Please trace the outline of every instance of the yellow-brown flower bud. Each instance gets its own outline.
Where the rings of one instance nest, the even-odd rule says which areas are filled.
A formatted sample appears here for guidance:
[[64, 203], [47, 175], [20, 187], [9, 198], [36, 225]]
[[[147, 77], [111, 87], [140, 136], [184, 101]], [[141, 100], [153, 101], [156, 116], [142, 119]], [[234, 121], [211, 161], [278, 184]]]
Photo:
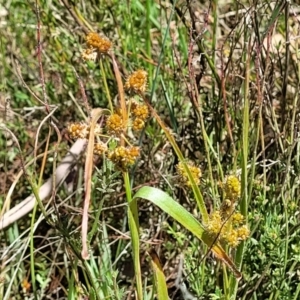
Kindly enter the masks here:
[[229, 175], [226, 179], [226, 180], [224, 185], [225, 197], [231, 200], [231, 201], [235, 201], [240, 197], [241, 189], [241, 185], [239, 180], [236, 176], [232, 175]]
[[67, 129], [69, 134], [72, 139], [76, 139], [80, 138], [82, 139], [86, 138], [87, 139], [89, 135], [89, 127], [87, 124], [79, 122], [75, 123], [70, 123]]
[[118, 167], [122, 170], [127, 170], [130, 166], [134, 164], [140, 152], [139, 147], [128, 147], [126, 148], [122, 146], [115, 148], [113, 151], [108, 154], [108, 158]]
[[108, 53], [111, 48], [112, 44], [107, 38], [100, 37], [97, 33], [93, 32], [91, 32], [87, 35], [86, 39], [88, 48], [93, 48], [100, 52], [98, 53], [104, 54]]
[[137, 118], [133, 120], [132, 125], [133, 130], [138, 131], [143, 129], [145, 125], [145, 123], [142, 119], [138, 118]]
[[124, 123], [122, 117], [118, 114], [112, 114], [112, 115], [108, 117], [106, 124], [106, 128], [108, 132], [113, 134], [117, 135], [117, 136], [121, 134], [125, 129]]
[[102, 155], [102, 154], [107, 152], [108, 149], [106, 144], [102, 142], [98, 142], [100, 143], [96, 143], [94, 146], [94, 153], [98, 155]]
[[147, 72], [143, 70], [137, 70], [128, 77], [125, 84], [125, 89], [130, 90], [132, 90], [137, 93], [143, 93], [146, 91], [147, 83]]
[[[190, 187], [192, 184], [189, 180], [188, 175], [184, 167], [184, 164], [181, 162], [180, 161], [176, 167], [177, 171], [177, 173], [179, 176], [181, 182], [186, 185]], [[196, 185], [198, 185], [200, 184], [201, 172], [200, 168], [195, 166], [191, 163], [188, 163], [187, 165], [190, 171]]]

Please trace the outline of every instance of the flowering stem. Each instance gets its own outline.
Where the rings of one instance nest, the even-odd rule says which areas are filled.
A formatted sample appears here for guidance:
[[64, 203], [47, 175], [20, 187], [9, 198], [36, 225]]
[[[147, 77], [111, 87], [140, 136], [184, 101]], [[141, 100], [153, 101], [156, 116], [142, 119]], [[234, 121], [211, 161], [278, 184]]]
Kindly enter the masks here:
[[[248, 37], [247, 30], [245, 33], [245, 41], [247, 41], [247, 45], [244, 46], [248, 51], [244, 53], [244, 60], [246, 63], [245, 78], [243, 90], [244, 96], [243, 118], [242, 147], [242, 169], [241, 184], [242, 196], [240, 204], [240, 209], [245, 218], [245, 222], [247, 223], [248, 199], [248, 175], [247, 168], [248, 154], [249, 142], [248, 138], [249, 132], [249, 112], [250, 108], [249, 103], [249, 84], [250, 80], [249, 76], [250, 72], [251, 44]], [[245, 242], [242, 242], [237, 249], [235, 258], [235, 262], [238, 268], [242, 268], [241, 267], [243, 260], [243, 256], [244, 252]], [[230, 295], [237, 295], [238, 281], [232, 277], [230, 281]]]
[[[111, 52], [110, 56], [112, 61], [114, 71], [116, 80], [117, 82], [119, 99], [121, 110], [123, 121], [126, 122], [127, 122], [127, 110], [125, 100], [124, 89], [122, 80], [120, 72], [116, 61], [113, 53]], [[125, 124], [127, 123], [123, 123]]]
[[183, 164], [185, 171], [187, 174], [192, 187], [195, 198], [196, 201], [203, 219], [203, 223], [205, 224], [208, 222], [209, 218], [204, 201], [202, 194], [191, 173], [190, 169], [187, 164], [184, 157], [177, 144], [172, 134], [156, 112], [152, 107], [145, 97], [144, 96], [144, 101], [155, 118], [163, 130], [165, 134], [172, 146], [179, 160]]

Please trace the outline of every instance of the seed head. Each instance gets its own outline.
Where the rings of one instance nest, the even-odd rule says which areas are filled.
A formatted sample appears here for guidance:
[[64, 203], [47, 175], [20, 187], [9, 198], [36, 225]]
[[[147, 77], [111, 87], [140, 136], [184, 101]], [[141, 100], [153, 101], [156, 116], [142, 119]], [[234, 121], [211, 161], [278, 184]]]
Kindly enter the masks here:
[[132, 90], [137, 93], [143, 93], [146, 91], [147, 83], [147, 72], [143, 70], [137, 70], [128, 77], [125, 84], [125, 89], [130, 90]]
[[[89, 138], [90, 128], [90, 124], [88, 124], [81, 122], [77, 122], [75, 123], [71, 123], [68, 127], [67, 129], [69, 134], [71, 138], [76, 139], [80, 138], [83, 139], [87, 139]], [[94, 127], [94, 134], [97, 135], [101, 134], [102, 130], [102, 129], [99, 124], [96, 124]]]
[[122, 170], [127, 170], [130, 166], [134, 164], [136, 160], [140, 153], [139, 147], [128, 147], [126, 148], [122, 146], [115, 148], [113, 151], [108, 154], [108, 158], [118, 167]]
[[94, 61], [95, 63], [97, 56], [97, 51], [93, 48], [87, 48], [89, 49], [84, 49], [82, 53], [81, 54], [82, 59], [86, 61]]
[[108, 117], [106, 124], [106, 128], [108, 132], [118, 136], [119, 135], [120, 135], [125, 129], [124, 123], [122, 117], [118, 114], [112, 114], [112, 115]]
[[100, 143], [96, 143], [94, 146], [94, 153], [98, 155], [102, 155], [102, 154], [107, 152], [108, 149], [106, 144], [102, 142], [98, 142]]
[[138, 118], [137, 118], [133, 120], [132, 125], [133, 130], [138, 131], [142, 130], [144, 128], [145, 124], [145, 123], [142, 119]]
[[239, 179], [235, 176], [233, 175], [229, 175], [226, 179], [224, 187], [225, 195], [225, 197], [231, 200], [232, 201], [236, 201], [240, 196], [241, 191], [241, 187]]
[[[179, 177], [181, 182], [186, 185], [190, 187], [192, 186], [192, 184], [189, 180], [188, 175], [184, 167], [184, 164], [181, 162], [180, 161], [176, 167]], [[196, 185], [198, 185], [200, 184], [201, 172], [200, 168], [199, 168], [195, 166], [191, 163], [188, 163], [187, 165], [191, 173]]]
[[68, 127], [67, 129], [69, 134], [72, 139], [76, 139], [80, 138], [83, 139], [88, 138], [89, 134], [89, 127], [87, 124], [79, 122], [75, 123], [71, 123]]
[[111, 48], [112, 44], [108, 39], [101, 37], [96, 33], [95, 32], [91, 32], [87, 35], [86, 40], [88, 48], [96, 49], [99, 53], [104, 54], [108, 53]]
[[147, 119], [149, 115], [149, 111], [147, 105], [141, 104], [136, 103], [138, 102], [133, 102], [131, 108], [132, 106], [131, 111], [134, 117], [138, 118], [142, 120], [146, 120]]

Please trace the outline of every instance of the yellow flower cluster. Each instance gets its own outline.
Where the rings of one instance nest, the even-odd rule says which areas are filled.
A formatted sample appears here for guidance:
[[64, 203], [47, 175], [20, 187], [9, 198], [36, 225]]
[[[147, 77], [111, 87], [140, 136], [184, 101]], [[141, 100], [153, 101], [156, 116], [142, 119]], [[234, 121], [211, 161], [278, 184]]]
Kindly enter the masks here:
[[239, 245], [240, 241], [238, 237], [238, 233], [237, 230], [231, 229], [233, 230], [229, 230], [220, 237], [230, 246], [230, 247], [235, 248]]
[[[185, 185], [189, 187], [193, 186], [192, 185], [192, 184], [189, 180], [188, 175], [184, 167], [184, 164], [181, 162], [180, 161], [176, 167], [177, 171], [177, 173], [179, 176], [181, 182]], [[200, 184], [201, 172], [200, 168], [195, 166], [191, 163], [188, 163], [187, 165], [191, 173], [193, 178], [196, 185], [198, 185]]]
[[91, 32], [87, 35], [86, 40], [88, 48], [92, 48], [97, 50], [98, 52], [103, 54], [108, 53], [108, 52], [111, 48], [112, 44], [108, 39], [101, 37], [96, 33], [95, 32]]
[[245, 240], [249, 237], [250, 233], [249, 229], [245, 224], [244, 216], [238, 212], [234, 212], [237, 201], [240, 196], [241, 192], [241, 187], [239, 179], [233, 175], [229, 175], [222, 186], [225, 196], [220, 209], [212, 213], [206, 226], [209, 233], [216, 237], [217, 235], [220, 240], [228, 245], [233, 248], [238, 246], [240, 242]]
[[131, 111], [134, 117], [139, 118], [143, 120], [145, 120], [147, 119], [149, 115], [149, 111], [147, 105], [136, 103], [138, 102], [133, 102], [131, 105]]
[[[126, 112], [121, 111], [118, 108], [107, 117], [104, 127], [100, 129], [100, 125], [95, 125], [95, 131], [102, 133], [101, 138], [106, 140], [94, 144], [94, 153], [98, 155], [104, 155], [109, 159], [119, 168], [122, 170], [127, 170], [127, 168], [134, 164], [140, 153], [140, 148], [131, 146], [126, 147], [130, 142], [126, 139], [128, 138], [127, 131], [128, 127], [131, 126], [133, 130], [140, 130], [144, 128], [146, 120], [149, 116], [148, 106], [134, 101], [130, 100], [128, 102], [128, 107]], [[86, 48], [81, 55], [84, 60], [93, 60], [95, 61], [100, 58], [102, 54], [108, 54], [112, 49], [112, 44], [110, 40], [101, 36], [95, 32], [89, 32], [86, 37]], [[140, 98], [142, 93], [146, 92], [147, 85], [147, 72], [143, 70], [139, 69], [132, 73], [127, 79], [124, 86], [127, 91], [138, 93]], [[73, 123], [68, 128], [69, 133], [72, 138], [89, 138], [90, 128], [90, 124], [80, 123]], [[113, 150], [109, 150], [108, 146], [115, 137], [115, 142], [119, 145]]]
[[243, 224], [244, 222], [244, 217], [241, 213], [237, 212], [236, 212], [232, 215], [231, 219], [231, 223], [232, 221], [233, 226], [238, 226]]
[[[69, 124], [67, 129], [69, 134], [72, 139], [80, 139], [78, 138], [84, 139], [88, 139], [90, 130], [90, 124], [88, 124], [81, 122], [78, 122]], [[102, 131], [100, 126], [97, 123], [94, 129], [94, 133], [95, 135], [99, 135], [101, 132]]]
[[250, 233], [250, 232], [247, 226], [245, 225], [243, 225], [237, 228], [232, 228], [225, 233], [223, 234], [221, 238], [231, 247], [235, 248], [236, 247], [240, 244], [240, 242], [245, 240], [249, 237]]
[[125, 89], [135, 91], [133, 92], [139, 93], [143, 93], [146, 91], [147, 83], [147, 72], [143, 70], [139, 69], [131, 74], [127, 79], [125, 85]]
[[222, 220], [221, 216], [220, 211], [217, 210], [217, 211], [211, 213], [209, 221], [206, 227], [209, 233], [215, 235], [219, 234], [222, 228]]
[[117, 115], [116, 113], [109, 116], [106, 123], [106, 127], [108, 132], [113, 134], [117, 136], [124, 132], [125, 128], [124, 123], [122, 118], [118, 113]]
[[140, 153], [140, 151], [139, 147], [125, 147], [121, 146], [116, 148], [108, 154], [108, 158], [117, 166], [122, 170], [125, 170], [132, 165], [133, 165]]
[[148, 117], [149, 115], [149, 111], [147, 106], [143, 104], [140, 104], [135, 101], [134, 100], [131, 104], [131, 113], [133, 118], [132, 122], [132, 126], [133, 130], [139, 131], [139, 130], [143, 129], [145, 125], [145, 121]]
[[224, 186], [225, 196], [226, 199], [230, 199], [232, 201], [236, 201], [240, 196], [241, 191], [241, 187], [239, 179], [235, 176], [233, 175], [229, 175], [226, 179]]
[[111, 48], [112, 44], [108, 39], [101, 37], [96, 33], [94, 32], [90, 32], [86, 37], [87, 49], [84, 49], [81, 54], [82, 59], [87, 60], [85, 61], [91, 60], [95, 61], [97, 58], [99, 53], [100, 54], [107, 54]]
[[228, 219], [224, 219], [220, 210], [217, 210], [211, 214], [208, 222], [206, 226], [207, 231], [214, 237], [218, 237], [218, 239], [222, 241], [231, 247], [236, 248], [240, 243], [240, 242], [245, 240], [249, 237], [250, 233], [249, 229], [248, 229], [247, 225], [243, 224], [244, 223], [244, 219], [243, 215], [238, 212], [232, 214], [232, 216]]
[[227, 176], [227, 177], [223, 186], [224, 194], [225, 194], [225, 198], [222, 203], [221, 208], [221, 215], [224, 220], [231, 216], [235, 208], [237, 201], [240, 196], [241, 191], [241, 187], [239, 179], [236, 176], [232, 175]]
[[138, 131], [143, 129], [145, 125], [145, 122], [141, 119], [137, 118], [133, 120], [132, 125], [133, 130]]
[[94, 147], [94, 153], [100, 156], [100, 155], [105, 154], [108, 150], [107, 146], [106, 144], [102, 142], [99, 142], [95, 144]]

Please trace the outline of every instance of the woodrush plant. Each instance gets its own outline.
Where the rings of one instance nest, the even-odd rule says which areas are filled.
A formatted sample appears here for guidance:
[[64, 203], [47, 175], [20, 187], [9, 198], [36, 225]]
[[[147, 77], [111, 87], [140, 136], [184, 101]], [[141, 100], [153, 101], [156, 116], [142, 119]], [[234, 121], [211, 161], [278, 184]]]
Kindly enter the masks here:
[[[118, 104], [115, 108], [110, 101], [110, 110], [98, 108], [90, 110], [90, 122], [71, 123], [68, 127], [68, 131], [71, 137], [75, 139], [80, 138], [87, 139], [88, 143], [85, 167], [85, 196], [82, 223], [82, 248], [81, 255], [83, 259], [89, 259], [88, 222], [88, 211], [90, 201], [93, 153], [111, 161], [117, 169], [122, 172], [128, 205], [128, 219], [131, 236], [132, 250], [138, 299], [143, 299], [143, 293], [140, 260], [139, 227], [137, 199], [142, 198], [147, 199], [157, 205], [205, 243], [209, 252], [210, 250], [233, 271], [237, 279], [241, 278], [241, 273], [223, 249], [224, 246], [234, 248], [247, 239], [250, 233], [242, 214], [236, 211], [236, 206], [241, 194], [240, 180], [235, 176], [231, 175], [227, 177], [222, 187], [224, 196], [220, 209], [208, 214], [199, 186], [201, 174], [200, 168], [187, 161], [182, 154], [171, 132], [163, 122], [149, 102], [146, 97], [147, 79], [147, 73], [143, 70], [137, 70], [128, 77], [123, 85], [118, 67], [113, 54], [112, 43], [107, 39], [94, 32], [89, 32], [86, 38], [87, 48], [82, 53], [82, 59], [87, 60], [100, 61], [106, 58], [110, 59], [114, 67], [115, 77], [118, 87]], [[132, 192], [128, 170], [135, 164], [141, 149], [133, 144], [130, 133], [138, 132], [144, 128], [150, 112], [161, 127], [173, 148], [179, 160], [177, 171], [181, 185], [191, 189], [202, 217], [202, 223], [198, 222], [191, 214], [165, 193], [152, 187], [142, 187], [132, 198]], [[153, 259], [158, 299], [166, 299], [166, 283], [161, 272], [161, 268], [157, 259]], [[229, 297], [229, 282], [224, 287]], [[85, 100], [86, 108], [90, 109], [86, 98]], [[103, 125], [98, 124], [99, 119]]]
[[[190, 89], [185, 80], [193, 82], [194, 76], [190, 60], [200, 56], [201, 68], [199, 86], [200, 95], [190, 97], [195, 112], [200, 107], [199, 116], [193, 120], [193, 126], [201, 123], [201, 134], [195, 130], [205, 158], [202, 170], [201, 189], [205, 198], [212, 201], [214, 209], [220, 210], [222, 206], [217, 185], [218, 181], [225, 183], [222, 172], [236, 174], [242, 167], [241, 182], [241, 196], [238, 204], [246, 222], [248, 217], [252, 225], [252, 238], [246, 243], [252, 247], [244, 247], [243, 241], [235, 250], [227, 249], [239, 268], [244, 256], [243, 281], [239, 288], [239, 299], [298, 299], [300, 288], [297, 268], [299, 260], [299, 204], [299, 144], [298, 133], [299, 57], [298, 44], [299, 28], [297, 4], [286, 1], [273, 2], [269, 1], [262, 2], [232, 1], [228, 3], [213, 1], [201, 5], [199, 1], [177, 1], [175, 9], [178, 16], [171, 34], [181, 32], [180, 46], [174, 36], [173, 48], [159, 43], [160, 33], [165, 34], [163, 14], [169, 14], [169, 7], [158, 6], [158, 2], [147, 1], [146, 29], [140, 22], [142, 10], [131, 12], [131, 3], [144, 7], [141, 1], [127, 2], [127, 7], [116, 1], [103, 1], [100, 9], [105, 19], [100, 26], [108, 33], [111, 26], [118, 31], [117, 47], [121, 42], [127, 61], [139, 66], [136, 53], [143, 53], [144, 44], [140, 37], [147, 36], [147, 57], [159, 64], [157, 52], [169, 57], [163, 61], [161, 81], [164, 91], [153, 89], [154, 97], [148, 101], [154, 106], [155, 96], [159, 94], [159, 109], [165, 108], [162, 102], [163, 95], [175, 109], [188, 102], [184, 90], [194, 94], [195, 85]], [[38, 105], [15, 82], [13, 67], [8, 63], [12, 53], [17, 54], [19, 59], [26, 58], [26, 64], [25, 81], [31, 81], [36, 69], [36, 64], [27, 63], [27, 58], [32, 57], [34, 36], [23, 24], [35, 24], [35, 15], [32, 22], [28, 1], [28, 10], [24, 14], [16, 3], [9, 9], [15, 11], [8, 20], [15, 20], [15, 24], [2, 32], [2, 50], [8, 45], [7, 58], [2, 56], [3, 67], [0, 72], [13, 99], [14, 108], [23, 106], [24, 101], [31, 106]], [[42, 44], [46, 45], [47, 65], [57, 70], [66, 83], [77, 82], [71, 65], [65, 63], [73, 54], [74, 44], [78, 43], [75, 25], [70, 32], [72, 20], [68, 19], [68, 26], [64, 29], [61, 22], [67, 14], [59, 1], [42, 2], [44, 23], [50, 30]], [[216, 268], [209, 256], [204, 267], [192, 274], [202, 285], [198, 295], [204, 297], [224, 298], [224, 292], [233, 299], [237, 293], [236, 279], [227, 278], [226, 271], [220, 263]], [[70, 268], [66, 258], [63, 269], [59, 266], [60, 274], [67, 274], [69, 289], [76, 299], [75, 287], [85, 285], [82, 296], [94, 295], [93, 288], [98, 292], [98, 300], [118, 294], [101, 294], [105, 286], [90, 285], [88, 270], [99, 270], [103, 264], [96, 256], [82, 263], [80, 251], [74, 251], [80, 259], [72, 265], [72, 276], [68, 277]], [[7, 290], [4, 299], [8, 299], [18, 294], [8, 293], [13, 283], [16, 292], [22, 279], [27, 277], [28, 271], [25, 254], [16, 257], [17, 264], [2, 259], [5, 270], [0, 274], [8, 278], [4, 286]], [[7, 232], [8, 238], [3, 242], [13, 254], [26, 247], [27, 241], [17, 234], [18, 223]], [[59, 96], [56, 89], [50, 94], [52, 103], [63, 103], [64, 112], [70, 110], [70, 102], [78, 104], [72, 92], [77, 90], [74, 84], [68, 86], [65, 92]], [[94, 21], [99, 14], [99, 6], [82, 1], [72, 2], [66, 7], [78, 17], [78, 25], [83, 18], [78, 9], [81, 5]], [[92, 89], [96, 100], [109, 98], [109, 89], [104, 86], [104, 90]], [[88, 88], [97, 81], [102, 59], [99, 68], [94, 66], [95, 71], [86, 84]], [[111, 274], [109, 267], [107, 272], [97, 273], [92, 278], [95, 283], [100, 283], [98, 279]], [[167, 195], [149, 188], [149, 198], [156, 196], [162, 199]], [[222, 151], [222, 136], [228, 135], [230, 142], [226, 151]], [[174, 125], [172, 134], [176, 138], [176, 117], [170, 109], [170, 120]], [[266, 126], [271, 125], [271, 140], [265, 142]], [[151, 50], [151, 40], [155, 36], [160, 47]], [[215, 277], [204, 269], [208, 269], [222, 275], [223, 282], [217, 283], [221, 276]], [[78, 267], [84, 273], [85, 283], [76, 276]], [[169, 66], [177, 72], [175, 81], [168, 73]], [[160, 15], [151, 15], [151, 5], [158, 10]], [[79, 188], [76, 194], [77, 204], [82, 201]], [[171, 212], [173, 206], [167, 207], [166, 203], [157, 203]], [[57, 257], [51, 256], [48, 260], [52, 266]], [[182, 210], [179, 206], [176, 217], [180, 218]], [[194, 10], [194, 3], [200, 6], [200, 21], [197, 6]], [[99, 123], [109, 114], [104, 111]], [[190, 33], [190, 44], [186, 45], [186, 38]], [[107, 74], [100, 74], [104, 84]], [[274, 45], [279, 33], [281, 42]], [[189, 50], [189, 61], [186, 69], [186, 58]], [[60, 250], [61, 238], [55, 245]], [[154, 26], [149, 22], [150, 18], [155, 19]], [[229, 281], [230, 291], [224, 289]], [[115, 18], [106, 18], [112, 12]], [[25, 281], [24, 288], [31, 293]], [[202, 24], [201, 13], [206, 17]], [[41, 224], [40, 217], [34, 226]], [[149, 78], [153, 78], [147, 66]], [[64, 101], [70, 97], [74, 102]], [[92, 227], [99, 228], [95, 221]], [[200, 31], [193, 25], [200, 25]], [[225, 208], [232, 205], [225, 202]], [[36, 199], [32, 195], [31, 204]], [[16, 12], [22, 14], [18, 19]], [[57, 47], [52, 46], [53, 39]], [[49, 270], [48, 276], [54, 276]], [[11, 40], [17, 41], [13, 46]], [[25, 131], [23, 125], [20, 133]], [[60, 118], [56, 111], [55, 117]]]

